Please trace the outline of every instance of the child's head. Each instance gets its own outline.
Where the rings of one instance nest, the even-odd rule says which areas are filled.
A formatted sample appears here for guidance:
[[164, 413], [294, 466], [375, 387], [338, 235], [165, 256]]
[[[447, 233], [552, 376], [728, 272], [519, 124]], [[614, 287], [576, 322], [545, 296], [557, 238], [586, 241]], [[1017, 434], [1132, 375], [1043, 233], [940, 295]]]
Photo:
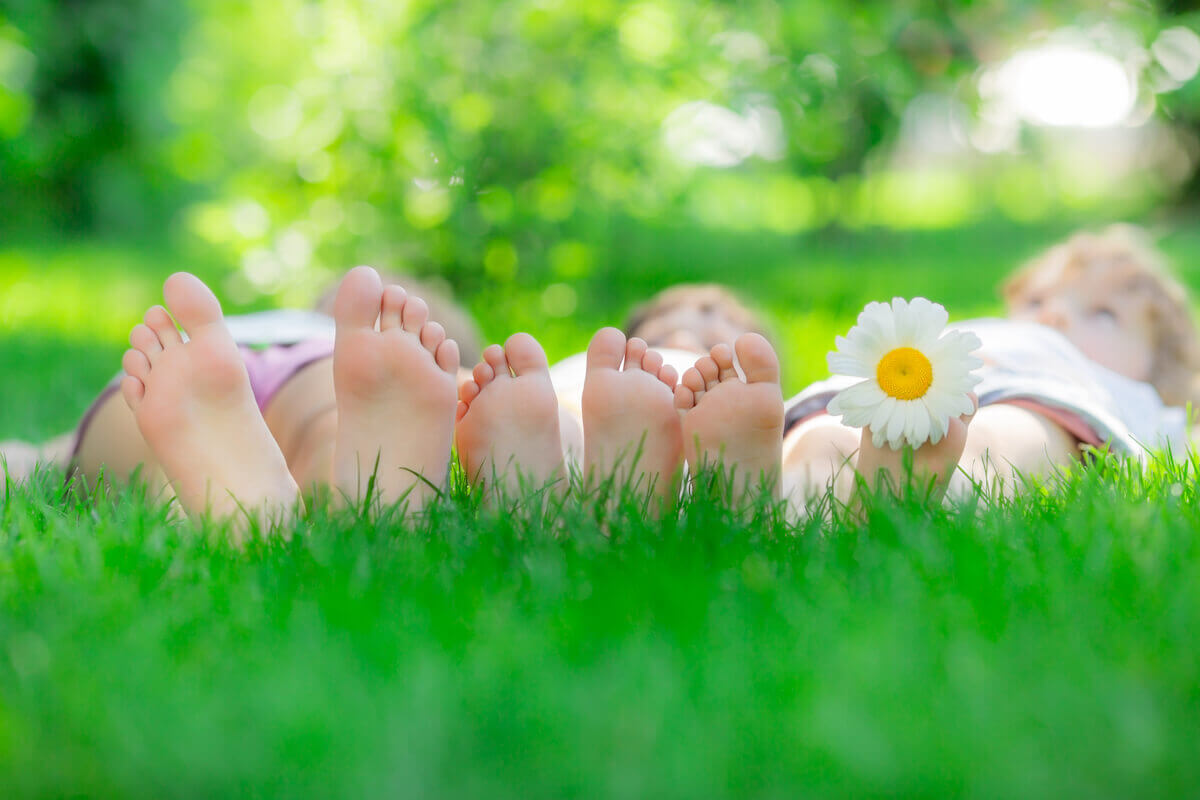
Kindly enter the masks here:
[[1142, 231], [1130, 226], [1113, 226], [1098, 234], [1080, 233], [1046, 251], [1009, 278], [1002, 288], [1010, 317], [1033, 321], [1058, 329], [1089, 358], [1122, 375], [1151, 383], [1166, 403], [1180, 406], [1193, 399], [1193, 385], [1200, 366], [1200, 346], [1184, 288], [1167, 273], [1162, 256], [1153, 248]]
[[632, 311], [623, 328], [627, 336], [643, 338], [651, 347], [670, 348], [706, 353], [717, 343], [731, 344], [739, 335], [746, 332], [756, 332], [770, 339], [765, 326], [758, 316], [737, 299], [730, 291], [716, 284], [679, 284], [658, 293]]

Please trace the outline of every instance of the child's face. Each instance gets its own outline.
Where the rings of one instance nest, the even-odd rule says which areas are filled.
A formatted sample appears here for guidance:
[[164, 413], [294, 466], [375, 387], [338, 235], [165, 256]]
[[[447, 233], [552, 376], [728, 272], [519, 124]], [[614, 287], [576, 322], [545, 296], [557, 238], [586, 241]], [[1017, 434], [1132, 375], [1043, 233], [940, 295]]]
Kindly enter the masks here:
[[710, 303], [684, 303], [662, 313], [657, 314], [640, 325], [635, 334], [649, 343], [651, 347], [671, 348], [705, 354], [715, 344], [721, 342], [731, 343], [746, 329], [732, 321]]
[[1142, 293], [1130, 289], [1112, 269], [1103, 264], [1067, 273], [1062, 268], [1050, 267], [1034, 275], [1023, 293], [1009, 309], [1011, 318], [1039, 323], [1057, 329], [1089, 358], [1118, 373], [1135, 380], [1146, 381], [1152, 374], [1154, 351], [1154, 337], [1149, 303]]

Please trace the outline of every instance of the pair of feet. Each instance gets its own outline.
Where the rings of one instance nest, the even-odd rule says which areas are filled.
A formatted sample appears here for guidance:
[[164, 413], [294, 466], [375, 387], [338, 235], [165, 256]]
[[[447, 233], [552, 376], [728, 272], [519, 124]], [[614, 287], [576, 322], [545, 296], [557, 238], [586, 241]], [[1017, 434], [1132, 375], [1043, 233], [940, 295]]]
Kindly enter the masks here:
[[[258, 408], [239, 349], [225, 324], [219, 302], [208, 287], [193, 275], [178, 272], [166, 281], [163, 295], [170, 310], [155, 305], [130, 334], [131, 349], [124, 355], [121, 389], [143, 435], [188, 514], [236, 517], [245, 512], [264, 520], [285, 518], [299, 506], [300, 492], [280, 449]], [[384, 287], [378, 274], [370, 267], [356, 267], [341, 281], [335, 304], [336, 338], [332, 363], [337, 407], [337, 429], [331, 483], [336, 493], [351, 502], [361, 502], [370, 485], [372, 495], [389, 503], [405, 498], [419, 507], [437, 492], [447, 472], [453, 435], [458, 349], [439, 323], [429, 320], [428, 305], [397, 286]], [[176, 320], [187, 335], [186, 342], [175, 325]]]
[[[387, 503], [406, 498], [419, 508], [445, 483], [453, 440], [471, 479], [516, 490], [520, 475], [538, 485], [564, 474], [557, 402], [543, 348], [528, 334], [513, 335], [504, 346], [492, 345], [456, 395], [459, 350], [437, 322], [429, 320], [428, 305], [397, 286], [384, 286], [375, 270], [358, 266], [342, 280], [335, 305], [336, 335], [333, 368], [338, 420], [332, 483], [338, 494], [360, 502], [370, 481], [375, 496]], [[299, 503], [299, 489], [256, 403], [242, 359], [213, 293], [195, 276], [180, 272], [167, 280], [163, 294], [169, 309], [155, 305], [131, 334], [121, 389], [140, 429], [188, 513], [230, 516], [246, 510], [267, 518], [285, 517]], [[743, 336], [735, 345], [746, 382], [737, 377], [732, 349], [722, 345], [697, 361], [677, 386], [675, 372], [641, 341], [606, 327], [590, 343], [584, 397], [585, 471], [668, 493], [684, 455], [693, 468], [722, 459], [746, 476], [778, 476], [782, 407], [777, 358], [767, 342], [756, 335]]]
[[[608, 481], [666, 498], [674, 493], [684, 460], [693, 473], [709, 465], [722, 464], [748, 489], [764, 482], [776, 490], [780, 468], [783, 416], [778, 359], [768, 342], [757, 334], [742, 335], [733, 346], [718, 345], [681, 376], [641, 339], [628, 339], [616, 328], [603, 328], [593, 338], [588, 349], [582, 402], [583, 478], [592, 483]], [[484, 350], [483, 359], [460, 389], [456, 435], [459, 453], [470, 478], [511, 493], [561, 480], [565, 474], [558, 402], [545, 354], [534, 338], [522, 332]], [[734, 364], [735, 353], [745, 378], [741, 379]]]

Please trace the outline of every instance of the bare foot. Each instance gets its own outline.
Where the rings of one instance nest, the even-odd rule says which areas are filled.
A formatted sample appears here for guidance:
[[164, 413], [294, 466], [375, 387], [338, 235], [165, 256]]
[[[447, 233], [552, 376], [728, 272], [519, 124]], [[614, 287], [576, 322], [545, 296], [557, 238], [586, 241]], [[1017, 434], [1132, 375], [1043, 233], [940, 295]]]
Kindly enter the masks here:
[[[241, 355], [225, 324], [217, 297], [196, 277], [187, 273], [175, 273], [164, 284], [164, 296], [171, 313], [159, 305], [148, 310], [143, 323], [134, 327], [129, 338], [132, 346], [123, 359], [122, 395], [134, 414], [138, 428], [171, 483], [185, 511], [193, 516], [211, 513], [219, 517], [234, 517], [241, 509], [266, 519], [282, 518], [295, 508], [300, 495], [282, 454], [258, 409]], [[171, 318], [173, 314], [190, 338], [185, 343]]]
[[584, 474], [591, 479], [605, 480], [611, 475], [620, 487], [627, 484], [644, 491], [651, 488], [657, 496], [668, 496], [673, 492], [675, 475], [682, 462], [682, 434], [679, 416], [673, 404], [673, 392], [678, 379], [674, 368], [664, 365], [662, 355], [648, 349], [644, 339], [628, 339], [617, 328], [602, 328], [592, 339], [587, 352], [587, 370], [582, 399], [584, 438]]
[[[765, 338], [754, 332], [738, 336], [733, 349], [724, 344], [717, 345], [685, 373], [675, 392], [675, 407], [683, 412], [682, 425], [684, 453], [693, 475], [704, 466], [720, 465], [733, 473], [739, 495], [763, 485], [770, 487], [774, 496], [778, 497], [782, 452], [782, 434], [784, 413], [777, 356]], [[734, 350], [746, 380], [742, 381], [734, 367]]]
[[504, 346], [492, 345], [485, 349], [482, 362], [474, 368], [472, 379], [461, 386], [457, 414], [456, 440], [459, 456], [473, 485], [495, 486], [514, 494], [524, 483], [536, 489], [565, 476], [559, 426], [558, 401], [550, 379], [545, 352], [533, 337], [523, 332], [510, 337]]
[[350, 502], [361, 503], [373, 476], [373, 497], [387, 504], [407, 497], [413, 510], [418, 510], [446, 484], [454, 429], [459, 354], [456, 342], [448, 339], [440, 323], [429, 321], [427, 303], [394, 285], [384, 287], [376, 270], [360, 265], [349, 272], [339, 286], [334, 311], [337, 327], [333, 366], [338, 418], [334, 463], [334, 484]]
[[[894, 450], [887, 446], [880, 448], [874, 446], [870, 426], [865, 426], [862, 431], [855, 470], [874, 488], [885, 478], [894, 490], [904, 486], [912, 478], [917, 487], [930, 489], [930, 499], [937, 501], [942, 499], [963, 455], [970, 423], [975, 414], [950, 419], [947, 434], [935, 444], [927, 443], [919, 447]], [[911, 477], [905, 466], [906, 449], [912, 453]], [[972, 394], [972, 398], [977, 407], [978, 399]]]

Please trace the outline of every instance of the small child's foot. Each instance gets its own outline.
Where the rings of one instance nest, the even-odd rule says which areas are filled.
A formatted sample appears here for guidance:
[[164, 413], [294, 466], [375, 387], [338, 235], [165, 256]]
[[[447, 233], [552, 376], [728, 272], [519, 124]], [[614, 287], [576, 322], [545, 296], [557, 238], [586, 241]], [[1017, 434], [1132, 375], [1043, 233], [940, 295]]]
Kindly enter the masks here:
[[545, 352], [533, 337], [522, 332], [510, 337], [504, 346], [492, 345], [485, 349], [482, 362], [474, 368], [472, 380], [462, 383], [457, 411], [456, 439], [459, 456], [471, 482], [476, 485], [497, 486], [507, 493], [515, 493], [525, 483], [534, 489], [565, 476], [560, 435], [558, 402], [550, 377]]
[[[737, 494], [766, 485], [778, 497], [782, 452], [782, 436], [784, 413], [778, 359], [767, 340], [758, 334], [747, 333], [738, 337], [733, 349], [724, 344], [717, 345], [684, 374], [675, 392], [675, 407], [683, 412], [682, 425], [684, 453], [693, 475], [704, 466], [720, 465], [733, 473]], [[745, 378], [744, 382], [738, 375], [734, 365], [734, 351]]]
[[[943, 497], [963, 455], [970, 423], [974, 416], [973, 412], [968, 415], [950, 419], [947, 434], [935, 444], [928, 443], [912, 449], [911, 477], [918, 487], [930, 489], [930, 499], [938, 501]], [[869, 486], [875, 487], [884, 476], [893, 489], [898, 489], [910, 479], [904, 462], [906, 449], [893, 450], [888, 446], [874, 447], [871, 428], [863, 427], [855, 470], [867, 481]], [[971, 395], [976, 404], [978, 399]]]
[[456, 373], [459, 361], [457, 343], [447, 338], [442, 325], [428, 320], [428, 306], [422, 299], [408, 295], [400, 286], [384, 286], [377, 272], [369, 267], [356, 267], [347, 274], [338, 289], [334, 311], [337, 328], [333, 366], [338, 415], [334, 462], [334, 486], [351, 502], [361, 502], [374, 476], [373, 498], [389, 504], [407, 497], [413, 510], [418, 510], [446, 484], [453, 437], [456, 397]]
[[678, 378], [673, 367], [664, 365], [661, 354], [648, 350], [644, 340], [637, 338], [626, 341], [625, 334], [614, 328], [603, 328], [593, 338], [587, 351], [587, 370], [582, 399], [584, 435], [584, 475], [591, 479], [607, 479], [610, 475], [622, 486], [627, 483], [643, 491], [651, 487], [658, 496], [670, 495], [682, 458], [682, 434], [679, 416], [673, 404], [673, 392]]
[[[124, 354], [121, 390], [135, 417], [139, 429], [169, 479], [185, 511], [194, 516], [210, 512], [219, 517], [233, 517], [241, 510], [278, 520], [294, 508], [300, 495], [282, 454], [258, 409], [241, 355], [225, 324], [218, 300], [198, 278], [186, 273], [175, 273], [164, 284], [164, 295], [170, 314], [161, 306], [152, 307], [130, 334], [132, 348]], [[185, 343], [171, 314], [189, 335]]]

